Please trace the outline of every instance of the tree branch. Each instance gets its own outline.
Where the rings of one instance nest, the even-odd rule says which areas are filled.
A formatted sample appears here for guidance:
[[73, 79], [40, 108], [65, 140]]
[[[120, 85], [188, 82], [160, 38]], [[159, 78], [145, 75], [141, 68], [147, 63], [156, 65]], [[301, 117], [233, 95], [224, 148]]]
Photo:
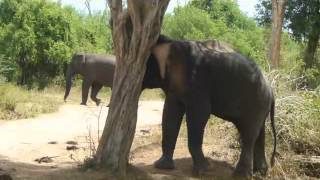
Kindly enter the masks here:
[[119, 15], [122, 11], [122, 0], [107, 0], [107, 2], [110, 8], [111, 14], [112, 19], [114, 20], [113, 22], [118, 19]]

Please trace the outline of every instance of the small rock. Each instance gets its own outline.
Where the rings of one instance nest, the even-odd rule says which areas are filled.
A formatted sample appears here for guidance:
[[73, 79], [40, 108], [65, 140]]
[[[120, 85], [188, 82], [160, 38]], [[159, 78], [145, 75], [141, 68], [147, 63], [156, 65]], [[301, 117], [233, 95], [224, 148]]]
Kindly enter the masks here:
[[146, 130], [142, 129], [139, 131], [142, 132], [144, 134], [149, 134], [150, 132], [150, 130]]
[[75, 141], [67, 141], [66, 144], [73, 145], [77, 145], [79, 144]]
[[66, 150], [75, 150], [80, 149], [78, 147], [73, 145], [74, 146], [68, 146], [67, 145]]
[[48, 144], [58, 144], [58, 142], [56, 141], [52, 141], [48, 142]]
[[35, 161], [39, 163], [49, 163], [53, 162], [52, 157], [45, 156], [45, 157], [38, 158], [33, 161]]

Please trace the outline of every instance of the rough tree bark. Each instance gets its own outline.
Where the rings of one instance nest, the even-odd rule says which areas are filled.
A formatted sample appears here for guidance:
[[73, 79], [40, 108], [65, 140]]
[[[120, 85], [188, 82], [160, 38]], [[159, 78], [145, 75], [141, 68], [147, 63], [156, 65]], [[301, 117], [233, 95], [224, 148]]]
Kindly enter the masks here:
[[156, 41], [160, 33], [160, 29], [162, 24], [163, 16], [170, 0], [128, 0], [128, 6], [125, 11], [122, 6], [122, 0], [108, 0], [112, 18], [114, 50], [117, 61], [111, 99], [111, 103], [108, 115], [102, 136], [100, 140], [96, 155], [96, 162], [99, 167], [105, 167], [117, 176], [125, 177], [128, 163], [129, 153], [134, 136], [136, 126], [138, 102], [141, 91], [142, 82], [146, 67], [146, 61], [150, 54], [151, 48]]
[[285, 4], [286, 0], [272, 0], [272, 32], [270, 41], [270, 45], [269, 58], [271, 62], [271, 66], [274, 68], [275, 68], [279, 67], [280, 55], [280, 47], [282, 28], [284, 16]]

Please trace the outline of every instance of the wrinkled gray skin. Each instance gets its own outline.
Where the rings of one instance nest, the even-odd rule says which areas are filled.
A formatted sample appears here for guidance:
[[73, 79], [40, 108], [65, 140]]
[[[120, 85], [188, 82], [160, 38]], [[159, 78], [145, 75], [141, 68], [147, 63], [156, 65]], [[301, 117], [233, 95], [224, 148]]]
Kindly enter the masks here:
[[271, 162], [273, 165], [276, 148], [276, 142], [274, 120], [274, 97], [272, 91], [255, 62], [235, 51], [226, 44], [215, 41], [208, 41], [204, 42], [194, 41], [183, 41], [173, 40], [161, 35], [147, 62], [147, 67], [142, 88], [161, 88], [166, 94], [162, 120], [162, 155], [160, 159], [155, 162], [155, 167], [162, 169], [174, 169], [173, 155], [183, 115], [186, 114], [186, 119], [188, 134], [188, 146], [193, 160], [194, 172], [196, 174], [206, 171], [209, 165], [202, 151], [203, 133], [210, 115], [211, 114], [233, 123], [240, 133], [241, 143], [241, 154], [235, 170], [234, 175], [238, 177], [250, 177], [254, 173], [258, 172], [264, 175], [266, 174], [268, 167], [265, 154], [265, 122], [270, 113], [273, 136], [274, 134], [274, 147]]
[[77, 53], [73, 55], [70, 65], [69, 64], [66, 76], [66, 88], [64, 98], [65, 101], [69, 94], [72, 84], [72, 78], [75, 74], [79, 74], [83, 76], [82, 89], [82, 100], [81, 104], [86, 106], [90, 86], [92, 87], [91, 92], [91, 98], [98, 106], [101, 100], [96, 97], [100, 89], [104, 86], [112, 88], [113, 80], [113, 76], [115, 68], [115, 57], [113, 56], [101, 55], [93, 54]]

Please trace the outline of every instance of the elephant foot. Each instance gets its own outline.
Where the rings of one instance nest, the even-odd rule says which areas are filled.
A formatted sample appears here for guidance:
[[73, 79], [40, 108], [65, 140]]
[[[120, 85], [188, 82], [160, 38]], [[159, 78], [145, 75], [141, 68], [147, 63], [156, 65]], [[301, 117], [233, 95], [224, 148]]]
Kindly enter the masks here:
[[268, 165], [265, 163], [267, 162], [263, 162], [258, 165], [255, 164], [253, 169], [253, 173], [256, 174], [258, 174], [262, 176], [266, 176], [267, 174], [268, 169]]
[[98, 107], [101, 102], [101, 100], [100, 99], [96, 99], [95, 102]]
[[82, 105], [86, 106], [87, 104], [82, 102], [82, 103], [79, 104]]
[[238, 164], [234, 172], [233, 173], [233, 177], [235, 177], [237, 179], [251, 179], [252, 175], [252, 171], [251, 168], [248, 168], [244, 166], [242, 166]]
[[208, 171], [210, 164], [207, 159], [204, 159], [198, 162], [199, 163], [194, 163], [193, 168], [193, 170], [192, 175], [195, 176], [200, 176], [204, 174], [204, 173]]
[[161, 158], [154, 163], [155, 168], [162, 169], [173, 169], [175, 168], [174, 163], [172, 159], [173, 158], [165, 158], [163, 155]]

